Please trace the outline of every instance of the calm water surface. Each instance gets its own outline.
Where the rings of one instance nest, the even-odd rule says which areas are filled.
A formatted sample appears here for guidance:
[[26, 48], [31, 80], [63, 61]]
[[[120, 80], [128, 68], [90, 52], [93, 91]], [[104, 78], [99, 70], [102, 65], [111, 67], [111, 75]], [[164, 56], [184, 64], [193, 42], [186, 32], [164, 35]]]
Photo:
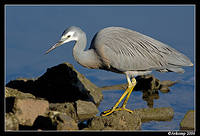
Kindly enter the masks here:
[[[160, 121], [152, 121], [144, 123], [142, 123], [141, 130], [179, 130], [180, 128], [180, 123], [184, 117], [184, 116], [188, 110], [194, 110], [195, 108], [195, 104], [194, 95], [195, 97], [194, 85], [193, 85], [186, 83], [180, 82], [169, 88], [172, 90], [168, 93], [163, 93], [159, 91], [159, 97], [160, 98], [152, 100], [154, 101], [153, 108], [160, 107], [172, 107], [174, 111], [174, 118], [170, 121], [164, 121], [166, 122]], [[103, 111], [111, 108], [120, 97], [123, 94], [124, 90], [111, 90], [109, 91], [103, 91], [104, 97], [104, 98], [100, 105], [98, 109], [99, 109], [100, 113], [98, 113], [98, 115]], [[150, 108], [147, 106], [147, 102], [142, 99], [143, 92], [139, 91], [133, 91], [129, 99], [126, 107], [131, 110], [143, 108]]]

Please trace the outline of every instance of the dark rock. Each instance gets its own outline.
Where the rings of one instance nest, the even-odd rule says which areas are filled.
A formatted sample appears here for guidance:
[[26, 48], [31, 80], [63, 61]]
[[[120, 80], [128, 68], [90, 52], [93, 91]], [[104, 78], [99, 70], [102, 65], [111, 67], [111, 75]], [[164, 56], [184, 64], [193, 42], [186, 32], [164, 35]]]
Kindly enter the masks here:
[[79, 130], [83, 130], [81, 129], [87, 128], [87, 126], [86, 122], [79, 122], [78, 125]]
[[151, 121], [170, 121], [172, 120], [174, 116], [174, 112], [172, 108], [170, 107], [162, 107], [160, 108], [145, 108], [133, 110], [134, 112], [138, 114], [141, 119], [142, 123], [148, 122]]
[[56, 126], [52, 121], [50, 117], [40, 116], [38, 116], [35, 120], [33, 125], [31, 126], [27, 126], [19, 125], [19, 130], [36, 130], [40, 131], [45, 130], [56, 130]]
[[[152, 75], [142, 75], [144, 76], [140, 76], [136, 77], [137, 84], [136, 85], [133, 90], [134, 91], [141, 91], [143, 94], [142, 99], [147, 102], [147, 106], [150, 108], [153, 108], [154, 103], [154, 99], [159, 99], [159, 92], [158, 90], [163, 93], [167, 93], [171, 91], [170, 90], [169, 87], [180, 81], [167, 81], [169, 80], [160, 81], [157, 79]], [[103, 91], [108, 90], [125, 90], [127, 87], [127, 83], [123, 83], [125, 84], [114, 85], [112, 86], [107, 86], [101, 87], [99, 88]]]
[[8, 87], [13, 89], [17, 89], [19, 91], [23, 93], [29, 93], [33, 95], [34, 96], [35, 96], [34, 93], [35, 95], [34, 91], [36, 92], [38, 91], [34, 90], [35, 88], [35, 80], [31, 80], [26, 78], [17, 78], [19, 79], [11, 80], [8, 84], [7, 82], [6, 87]]
[[94, 104], [95, 103], [93, 103], [89, 101], [83, 101], [79, 100], [75, 102], [75, 106], [77, 113], [79, 122], [80, 121], [85, 121], [94, 116], [99, 112], [97, 108]]
[[178, 82], [180, 81], [176, 81], [164, 80], [165, 81], [160, 81], [160, 92], [165, 93], [171, 92], [170, 91], [170, 89], [168, 87], [172, 86]]
[[135, 90], [140, 90], [138, 91], [143, 90], [145, 90], [149, 92], [150, 93], [152, 93], [153, 90], [158, 90], [160, 87], [160, 83], [158, 79], [154, 78], [154, 76], [152, 75], [142, 75], [144, 76], [140, 76], [136, 77], [137, 84], [136, 85], [134, 89]]
[[78, 79], [80, 80], [82, 84], [79, 83], [81, 87], [82, 85], [83, 89], [85, 88], [93, 98], [94, 101], [97, 106], [98, 107], [100, 103], [100, 102], [103, 98], [103, 94], [99, 88], [91, 82], [90, 81], [89, 79], [85, 78], [85, 76], [74, 69], [76, 71]]
[[56, 126], [54, 126], [52, 121], [51, 118], [42, 116], [38, 116], [34, 122], [33, 127], [37, 129], [46, 130], [56, 130]]
[[[75, 122], [79, 122], [78, 121], [77, 113], [72, 103], [50, 103], [49, 108], [49, 110], [54, 111], [59, 111], [56, 113], [60, 112], [66, 114], [66, 115], [71, 117], [71, 118], [75, 120]], [[52, 112], [50, 113], [54, 114], [57, 112]]]
[[186, 114], [180, 124], [180, 130], [195, 130], [195, 114], [194, 110], [188, 110]]
[[13, 113], [13, 110], [15, 101], [15, 97], [6, 97], [5, 101], [6, 99], [6, 113], [10, 113], [9, 112]]
[[[80, 120], [85, 120], [90, 118], [94, 116], [98, 111], [97, 107], [102, 99], [103, 99], [103, 95], [100, 89], [83, 76], [85, 75], [78, 73], [70, 63], [64, 63], [57, 66], [47, 69], [47, 72], [42, 75], [41, 77], [33, 79], [21, 78], [21, 77], [11, 81], [7, 84], [5, 89], [6, 103], [6, 124], [7, 122], [6, 130], [47, 130], [53, 129], [62, 130], [78, 130], [78, 114]], [[51, 103], [49, 106], [49, 101]]]
[[36, 85], [41, 91], [39, 95], [41, 95], [41, 97], [45, 97], [50, 103], [54, 103], [71, 102], [75, 101], [79, 99], [83, 99], [82, 100], [86, 99], [90, 99], [93, 101], [94, 101], [92, 97], [87, 90], [83, 89], [83, 86], [77, 84], [81, 84], [79, 79], [77, 78], [77, 74], [74, 69], [73, 66], [67, 63], [65, 64], [61, 64], [57, 66], [51, 67], [53, 68], [48, 68], [46, 73], [45, 73], [35, 81]]
[[47, 100], [51, 103], [55, 103], [72, 102], [79, 100], [85, 100], [87, 99], [93, 102], [98, 106], [100, 101], [103, 99], [103, 95], [99, 88], [93, 84], [81, 74], [75, 70], [73, 66], [71, 64], [67, 63], [63, 63], [48, 69], [47, 70], [43, 75], [36, 80], [34, 79], [23, 79], [23, 78], [12, 81], [11, 81], [5, 86], [15, 89], [17, 89], [22, 92], [26, 93], [30, 93], [37, 97], [45, 98]]
[[[144, 75], [142, 76], [137, 76], [136, 79], [137, 83], [135, 87], [134, 86], [134, 91], [143, 91], [143, 92], [145, 91], [151, 94], [154, 93], [155, 90], [159, 90], [164, 93], [167, 93], [171, 90], [167, 87], [169, 87], [173, 85], [178, 82], [180, 81], [172, 81], [168, 80], [160, 81], [157, 79], [152, 75]], [[127, 83], [123, 83], [123, 84], [109, 86], [99, 87], [99, 89], [103, 91], [108, 90], [125, 90], [127, 87]]]
[[141, 120], [137, 113], [132, 113], [132, 114], [126, 111], [116, 111], [111, 114], [111, 115], [103, 117], [104, 116], [95, 117], [88, 121], [88, 127], [83, 129], [84, 130], [140, 130], [141, 126]]

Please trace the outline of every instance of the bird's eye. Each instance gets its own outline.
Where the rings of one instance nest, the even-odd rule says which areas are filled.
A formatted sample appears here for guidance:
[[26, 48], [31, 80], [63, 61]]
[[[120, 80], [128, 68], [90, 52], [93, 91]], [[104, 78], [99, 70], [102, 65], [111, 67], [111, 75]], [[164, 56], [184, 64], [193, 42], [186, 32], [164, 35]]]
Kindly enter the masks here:
[[68, 35], [67, 38], [70, 38], [71, 36], [72, 35]]

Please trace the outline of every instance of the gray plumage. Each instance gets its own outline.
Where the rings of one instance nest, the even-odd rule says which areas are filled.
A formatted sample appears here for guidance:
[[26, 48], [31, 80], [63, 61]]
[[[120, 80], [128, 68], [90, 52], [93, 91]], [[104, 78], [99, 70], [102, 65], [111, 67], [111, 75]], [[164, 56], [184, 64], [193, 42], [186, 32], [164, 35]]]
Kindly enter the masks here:
[[181, 74], [185, 71], [180, 67], [187, 66], [193, 66], [189, 58], [179, 52], [173, 48], [165, 44], [147, 36], [132, 30], [120, 27], [110, 27], [100, 30], [94, 37], [91, 43], [89, 50], [84, 51], [87, 42], [86, 39], [86, 35], [79, 27], [71, 26], [63, 32], [62, 39], [58, 42], [45, 53], [46, 54], [60, 45], [70, 41], [76, 41], [73, 50], [73, 55], [75, 60], [80, 64], [85, 67], [93, 69], [102, 69], [118, 73], [123, 73], [127, 76], [133, 77], [134, 76], [146, 74], [151, 72], [151, 70], [156, 70], [160, 72], [176, 72]]
[[[86, 38], [86, 34], [78, 27], [72, 26], [65, 30], [60, 40], [45, 53], [46, 54], [57, 47], [67, 42], [72, 41], [76, 41], [73, 50], [73, 55], [75, 60], [81, 65], [88, 68], [97, 69], [101, 69], [110, 71], [118, 73], [124, 73], [126, 76], [128, 84], [126, 91], [122, 95], [112, 108], [101, 113], [102, 116], [106, 116], [112, 113], [117, 110], [124, 110], [133, 113], [133, 111], [125, 108], [130, 95], [136, 84], [134, 76], [147, 74], [151, 72], [151, 70], [156, 70], [160, 72], [170, 72], [168, 71], [176, 72], [181, 74], [185, 71], [180, 67], [187, 66], [193, 66], [190, 60], [184, 55], [180, 53], [173, 48], [169, 46], [154, 39], [139, 33], [125, 28], [117, 27], [110, 27], [103, 29], [96, 34], [93, 39], [90, 46], [89, 50], [84, 51], [87, 42]], [[118, 107], [119, 104], [126, 95], [126, 97], [121, 107]]]

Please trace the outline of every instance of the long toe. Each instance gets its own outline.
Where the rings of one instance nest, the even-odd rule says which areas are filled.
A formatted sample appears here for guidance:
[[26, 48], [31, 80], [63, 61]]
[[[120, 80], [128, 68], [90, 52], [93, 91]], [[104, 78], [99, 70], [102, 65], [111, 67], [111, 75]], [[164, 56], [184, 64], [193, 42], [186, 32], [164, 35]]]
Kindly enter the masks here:
[[122, 110], [127, 111], [131, 113], [133, 113], [133, 111], [122, 107], [120, 107], [118, 108], [105, 111], [100, 114], [102, 116], [107, 116], [114, 112], [115, 111], [117, 111]]
[[100, 114], [102, 116], [107, 116], [111, 114], [111, 113], [115, 111], [116, 110], [111, 110], [113, 109], [105, 111]]
[[129, 109], [120, 107], [118, 108], [116, 108], [115, 111], [119, 110], [123, 110], [127, 111], [131, 113], [133, 113], [133, 111]]

